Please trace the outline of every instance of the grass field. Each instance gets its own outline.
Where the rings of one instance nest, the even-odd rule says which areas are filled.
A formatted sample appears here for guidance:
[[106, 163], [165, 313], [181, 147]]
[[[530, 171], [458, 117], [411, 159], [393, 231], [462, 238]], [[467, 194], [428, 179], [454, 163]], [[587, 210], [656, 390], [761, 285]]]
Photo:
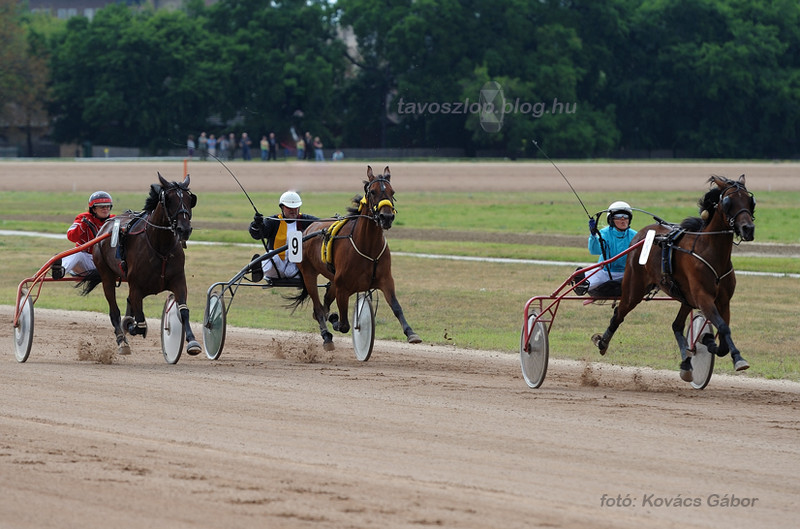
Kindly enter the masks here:
[[[426, 343], [513, 352], [518, 350], [523, 305], [531, 296], [551, 293], [572, 271], [566, 266], [440, 260], [394, 255], [393, 266], [399, 298], [410, 324]], [[483, 242], [466, 242], [445, 237], [441, 240], [393, 239], [391, 230], [388, 235], [393, 252], [424, 253], [564, 261], [587, 263], [594, 261], [583, 248], [540, 246], [495, 241], [502, 234], [546, 234], [585, 235], [586, 216], [572, 193], [409, 193], [398, 195], [396, 228], [480, 232]], [[752, 366], [750, 375], [800, 380], [799, 339], [796, 334], [798, 279], [791, 277], [764, 277], [740, 275], [732, 307], [732, 336]], [[194, 215], [192, 240], [222, 243], [214, 246], [190, 244], [186, 254], [190, 296], [189, 305], [194, 323], [202, 320], [206, 291], [213, 282], [229, 280], [259, 248], [246, 232], [253, 208], [240, 193], [204, 193]], [[670, 328], [678, 304], [658, 302], [641, 304], [620, 328], [604, 361], [676, 369], [680, 357]], [[85, 207], [85, 193], [3, 192], [0, 196], [0, 229], [64, 234], [74, 215]], [[229, 313], [228, 325], [316, 332], [309, 305], [293, 313], [283, 308], [286, 291], [249, 288], [240, 290]], [[600, 359], [588, 336], [605, 330], [612, 308], [563, 303], [549, 339], [553, 358]], [[17, 284], [55, 254], [71, 247], [65, 239], [1, 236], [0, 303], [13, 305]], [[763, 193], [758, 194], [756, 241], [797, 245], [800, 222], [800, 193]], [[697, 193], [631, 193], [627, 196], [632, 204], [675, 223], [696, 212]], [[99, 290], [84, 298], [66, 284], [47, 285], [36, 307], [107, 312], [107, 304]], [[735, 269], [788, 274], [800, 274], [800, 258], [747, 256], [734, 258]], [[303, 211], [322, 216], [345, 212], [351, 194], [305, 193]], [[380, 339], [404, 339], [400, 327], [383, 299], [378, 304], [376, 337]], [[143, 193], [115, 194], [115, 211], [142, 208]], [[581, 196], [592, 214], [616, 198], [612, 194], [592, 193]], [[163, 296], [146, 299], [145, 311], [149, 318], [160, 316]], [[259, 205], [276, 203], [278, 194], [254, 193], [251, 198]], [[652, 221], [645, 213], [636, 212], [633, 228], [640, 228]], [[718, 371], [731, 371], [729, 358], [718, 361]], [[112, 333], [110, 326], [97, 332]]]

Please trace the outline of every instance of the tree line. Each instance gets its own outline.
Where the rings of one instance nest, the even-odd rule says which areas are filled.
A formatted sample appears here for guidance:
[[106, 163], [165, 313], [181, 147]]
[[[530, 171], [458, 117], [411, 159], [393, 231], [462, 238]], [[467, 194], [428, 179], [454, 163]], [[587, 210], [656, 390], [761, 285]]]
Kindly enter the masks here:
[[255, 138], [274, 130], [282, 141], [291, 143], [290, 129], [313, 132], [331, 147], [461, 148], [470, 156], [486, 150], [513, 156], [537, 156], [536, 139], [550, 156], [581, 158], [660, 152], [682, 157], [787, 158], [800, 154], [800, 3], [793, 0], [539, 0], [275, 0], [222, 0], [208, 7], [202, 0], [188, 0], [181, 10], [167, 11], [113, 4], [98, 11], [92, 20], [79, 16], [63, 21], [21, 11], [14, 0], [0, 0], [1, 32], [7, 44], [0, 54], [0, 94], [5, 108], [44, 109], [52, 122], [52, 138], [58, 142], [90, 142], [138, 147], [154, 154], [185, 144], [186, 136], [205, 130], [248, 132]]

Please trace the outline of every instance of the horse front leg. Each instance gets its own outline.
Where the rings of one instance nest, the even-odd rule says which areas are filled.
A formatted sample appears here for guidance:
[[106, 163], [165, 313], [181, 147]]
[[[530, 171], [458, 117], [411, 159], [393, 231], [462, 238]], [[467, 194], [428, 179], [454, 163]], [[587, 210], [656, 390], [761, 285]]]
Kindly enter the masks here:
[[336, 321], [333, 321], [333, 329], [342, 333], [346, 333], [350, 330], [350, 326], [348, 313], [349, 305], [349, 294], [344, 291], [344, 289], [336, 288], [335, 290], [335, 294], [339, 316]]
[[196, 339], [190, 324], [190, 312], [187, 303], [187, 289], [185, 284], [183, 285], [178, 285], [173, 293], [174, 294], [182, 325], [185, 333], [186, 351], [190, 356], [195, 356], [202, 352], [202, 347]]
[[[730, 352], [735, 371], [743, 371], [750, 367], [749, 363], [741, 356], [740, 352], [733, 342], [730, 329], [726, 320], [718, 311], [715, 305], [712, 305], [706, 309], [701, 308], [704, 314], [718, 330], [719, 346], [713, 349], [709, 348], [710, 351], [716, 353], [717, 356], [722, 357]], [[714, 340], [709, 340], [712, 345]], [[705, 339], [704, 344], [708, 345]]]
[[116, 300], [116, 293], [113, 280], [108, 282], [103, 281], [103, 290], [109, 306], [109, 318], [114, 329], [118, 350], [118, 354], [123, 355], [130, 355], [131, 351], [122, 327], [120, 310]]
[[406, 320], [404, 314], [403, 310], [396, 296], [394, 289], [387, 288], [382, 290], [391, 308], [393, 313], [401, 325], [404, 333], [407, 338], [407, 342], [415, 344], [422, 342], [421, 338], [415, 333]]
[[691, 311], [691, 307], [689, 305], [682, 303], [678, 313], [672, 324], [672, 329], [680, 350], [682, 360], [680, 366], [680, 378], [687, 382], [693, 381], [691, 358], [689, 355], [689, 350], [690, 346], [687, 341], [684, 334], [685, 325], [687, 317]]
[[409, 343], [416, 344], [422, 342], [421, 338], [413, 330], [405, 319], [403, 310], [396, 297], [390, 298], [389, 304], [395, 316], [398, 320]]

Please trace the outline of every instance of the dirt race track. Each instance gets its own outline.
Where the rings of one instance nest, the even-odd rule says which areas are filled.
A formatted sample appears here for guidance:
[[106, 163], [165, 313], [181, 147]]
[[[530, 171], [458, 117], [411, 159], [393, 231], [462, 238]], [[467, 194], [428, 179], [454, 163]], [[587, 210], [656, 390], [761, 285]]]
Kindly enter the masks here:
[[[691, 390], [675, 373], [552, 360], [543, 388], [529, 390], [521, 377], [517, 354], [379, 341], [369, 362], [357, 363], [348, 337], [336, 336], [337, 351], [324, 353], [317, 335], [229, 328], [224, 352], [218, 361], [184, 355], [176, 366], [166, 365], [161, 355], [157, 319], [149, 320], [150, 336], [132, 338], [133, 355], [118, 358], [110, 347], [114, 339], [106, 315], [36, 309], [33, 349], [28, 363], [18, 364], [13, 356], [13, 307], [1, 306], [0, 338], [6, 353], [0, 356], [0, 528], [222, 528], [303, 527], [358, 528], [415, 527], [486, 528], [795, 528], [800, 507], [800, 384], [715, 375], [704, 391]], [[732, 163], [728, 168], [700, 167], [677, 187], [701, 191], [709, 174], [747, 175], [750, 189], [798, 189], [797, 164], [772, 164], [740, 170]], [[113, 188], [99, 172], [85, 181], [71, 169], [89, 166], [117, 171], [104, 164], [70, 164], [54, 170], [28, 163], [40, 176], [21, 177], [22, 169], [0, 162], [0, 189], [16, 189], [52, 178], [77, 189]], [[659, 173], [656, 166], [629, 164], [614, 167], [558, 164], [579, 190], [620, 186], [621, 175], [600, 183], [592, 174], [629, 174], [628, 186]], [[407, 191], [406, 171], [441, 173], [441, 167], [392, 164], [394, 186]], [[247, 189], [271, 189], [273, 178], [253, 176], [241, 164], [234, 167]], [[487, 188], [484, 178], [463, 167], [453, 175], [464, 187]], [[510, 188], [532, 180], [511, 163], [515, 182], [492, 177], [492, 187]], [[210, 189], [217, 185], [192, 168], [194, 190]], [[351, 164], [345, 192], [363, 176], [363, 164]], [[133, 189], [146, 189], [159, 165], [151, 165]], [[230, 177], [209, 167], [231, 192]], [[549, 175], [554, 190], [563, 190], [563, 179]], [[274, 164], [290, 172], [301, 164]], [[644, 180], [659, 183], [669, 175]], [[423, 179], [410, 186], [423, 188]]]

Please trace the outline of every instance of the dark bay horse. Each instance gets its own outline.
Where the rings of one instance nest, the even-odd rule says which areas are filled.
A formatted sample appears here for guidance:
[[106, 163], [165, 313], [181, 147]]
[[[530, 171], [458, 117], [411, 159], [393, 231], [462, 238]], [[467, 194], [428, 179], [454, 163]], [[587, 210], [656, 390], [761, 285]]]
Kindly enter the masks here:
[[[327, 327], [330, 305], [336, 300], [339, 313], [329, 315], [334, 329], [345, 334], [351, 329], [348, 319], [348, 301], [352, 294], [377, 289], [382, 291], [394, 314], [400, 322], [409, 343], [418, 343], [422, 340], [413, 331], [406, 321], [401, 307], [397, 299], [391, 269], [391, 254], [382, 230], [390, 229], [395, 218], [394, 191], [390, 182], [391, 176], [388, 165], [384, 170], [384, 174], [376, 176], [368, 165], [363, 197], [359, 196], [354, 199], [354, 207], [347, 209], [350, 215], [343, 221], [321, 221], [311, 224], [305, 231], [306, 235], [322, 230], [327, 230], [325, 236], [310, 237], [303, 242], [302, 262], [297, 265], [305, 282], [301, 292], [293, 298], [292, 308], [297, 308], [310, 296], [313, 302], [313, 318], [318, 322], [325, 350], [334, 349], [332, 336]], [[324, 305], [320, 302], [317, 284], [317, 279], [320, 274], [332, 281], [325, 292]], [[328, 257], [323, 261], [323, 246]]]
[[692, 381], [689, 346], [683, 332], [687, 316], [692, 308], [699, 309], [718, 331], [719, 346], [710, 333], [703, 336], [702, 343], [720, 357], [730, 353], [736, 371], [748, 369], [749, 365], [732, 341], [730, 327], [730, 300], [734, 293], [737, 280], [730, 260], [735, 235], [746, 242], [754, 239], [754, 218], [755, 200], [745, 186], [745, 178], [743, 174], [737, 181], [714, 175], [708, 181], [711, 188], [699, 201], [701, 217], [689, 217], [678, 226], [661, 224], [654, 224], [641, 229], [632, 241], [631, 246], [644, 238], [650, 229], [656, 232], [656, 242], [662, 250], [651, 252], [644, 267], [638, 263], [642, 246], [629, 253], [622, 282], [622, 295], [604, 335], [595, 334], [593, 340], [601, 354], [605, 354], [611, 339], [626, 315], [636, 307], [648, 293], [660, 289], [682, 303], [672, 326], [681, 354], [681, 378], [686, 381]]
[[[201, 352], [202, 347], [196, 340], [189, 323], [184, 247], [192, 232], [191, 215], [198, 198], [189, 190], [190, 179], [188, 174], [182, 182], [168, 182], [158, 173], [160, 184], [152, 184], [142, 212], [126, 212], [105, 223], [98, 235], [114, 229], [115, 221], [119, 221], [120, 232], [119, 240], [125, 244], [120, 248], [111, 246], [114, 235], [95, 244], [93, 248], [93, 260], [97, 268], [77, 285], [82, 286], [84, 295], [90, 293], [101, 281], [109, 307], [109, 314], [116, 336], [119, 354], [130, 354], [130, 347], [124, 334], [147, 336], [147, 326], [142, 306], [143, 298], [168, 290], [174, 294], [185, 333], [188, 354], [195, 355]], [[117, 303], [115, 289], [120, 280], [127, 282], [129, 291], [125, 318], [120, 321], [120, 310]]]

